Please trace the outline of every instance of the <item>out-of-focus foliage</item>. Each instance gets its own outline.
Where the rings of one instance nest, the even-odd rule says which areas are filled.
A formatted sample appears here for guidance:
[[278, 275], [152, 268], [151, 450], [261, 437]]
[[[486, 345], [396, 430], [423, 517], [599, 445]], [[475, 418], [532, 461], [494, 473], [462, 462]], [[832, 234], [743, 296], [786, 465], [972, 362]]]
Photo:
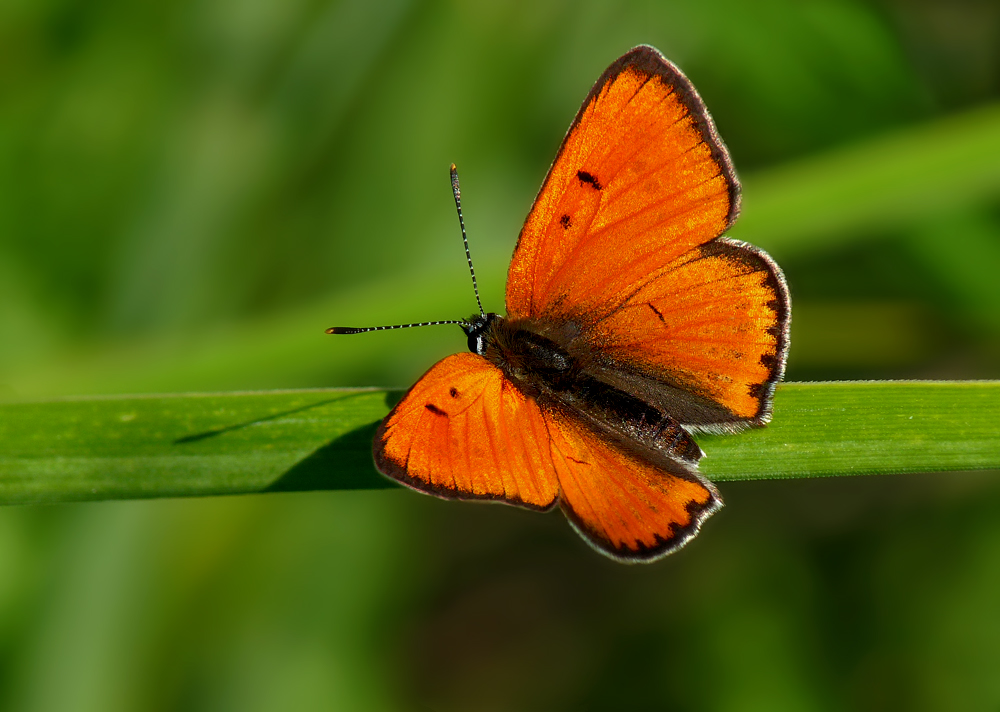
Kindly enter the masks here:
[[[1000, 377], [1000, 188], [989, 167], [1000, 131], [1000, 6], [987, 0], [792, 0], [680, 2], [389, 2], [278, 0], [136, 3], [19, 0], [0, 6], [0, 396], [294, 386], [403, 385], [465, 340], [455, 328], [332, 339], [321, 332], [332, 323], [382, 323], [463, 316], [474, 310], [447, 182], [447, 165], [459, 163], [468, 226], [487, 308], [501, 309], [504, 271], [520, 223], [578, 103], [604, 66], [635, 43], [655, 44], [687, 72], [706, 99], [746, 184], [745, 220], [733, 234], [772, 250], [786, 271], [795, 303], [789, 378]], [[997, 709], [1000, 654], [1000, 486], [995, 475], [725, 484], [728, 506], [687, 550], [652, 567], [620, 567], [588, 551], [559, 519], [494, 507], [443, 504], [405, 492], [274, 495], [242, 499], [16, 508], [0, 510], [0, 703], [11, 709], [648, 709]]]

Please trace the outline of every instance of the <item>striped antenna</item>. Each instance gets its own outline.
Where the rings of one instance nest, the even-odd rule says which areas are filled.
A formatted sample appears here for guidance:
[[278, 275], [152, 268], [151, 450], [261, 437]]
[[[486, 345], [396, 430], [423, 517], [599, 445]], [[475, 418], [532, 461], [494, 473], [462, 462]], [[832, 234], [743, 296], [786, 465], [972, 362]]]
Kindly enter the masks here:
[[[452, 187], [466, 255], [477, 301], [482, 317], [486, 317], [481, 301], [466, 233], [461, 207], [461, 198], [458, 174], [455, 164], [451, 164], [450, 168]], [[472, 324], [466, 320], [442, 320], [407, 324], [366, 327], [330, 327], [324, 331], [328, 334], [354, 334], [367, 332], [449, 324], [473, 328]]]
[[395, 325], [364, 327], [331, 327], [326, 329], [325, 333], [330, 334], [354, 334], [375, 331], [399, 329], [405, 328], [437, 325], [454, 324], [469, 326], [468, 322], [463, 320], [446, 320], [444, 321], [436, 321]]
[[465, 250], [477, 301], [481, 316], [485, 317], [485, 312], [482, 305], [478, 289], [475, 273], [467, 238], [461, 206], [461, 197], [458, 173], [456, 165], [453, 163], [450, 168], [452, 187]]

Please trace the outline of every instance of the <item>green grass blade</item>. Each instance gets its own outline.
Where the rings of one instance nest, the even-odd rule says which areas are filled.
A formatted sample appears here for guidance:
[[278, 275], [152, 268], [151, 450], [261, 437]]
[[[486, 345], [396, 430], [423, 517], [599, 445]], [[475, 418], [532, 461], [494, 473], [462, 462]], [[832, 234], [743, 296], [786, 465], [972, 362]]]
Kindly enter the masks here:
[[776, 393], [773, 422], [767, 427], [732, 436], [701, 436], [698, 441], [709, 456], [701, 460], [701, 471], [716, 481], [990, 469], [1000, 469], [1000, 381], [883, 381], [869, 382], [783, 383]]
[[387, 391], [370, 389], [312, 390], [83, 398], [0, 404], [0, 503], [42, 502], [231, 494], [273, 491], [376, 488], [391, 485], [373, 469], [370, 452], [375, 425], [387, 412]]
[[[84, 398], [0, 404], [0, 504], [227, 494], [279, 491], [390, 487], [371, 465], [370, 444], [376, 426], [400, 392], [371, 389], [334, 389], [238, 393]], [[1000, 468], [1000, 381], [984, 382], [860, 382], [783, 384], [776, 394], [774, 420], [769, 427], [737, 435], [698, 437], [707, 454], [701, 470], [713, 480], [733, 480]]]

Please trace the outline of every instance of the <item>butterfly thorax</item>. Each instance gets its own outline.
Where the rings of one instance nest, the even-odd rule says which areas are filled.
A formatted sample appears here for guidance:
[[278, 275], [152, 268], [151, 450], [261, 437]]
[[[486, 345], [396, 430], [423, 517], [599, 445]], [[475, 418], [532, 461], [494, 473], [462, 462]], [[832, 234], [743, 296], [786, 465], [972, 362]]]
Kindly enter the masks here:
[[537, 401], [541, 407], [570, 410], [600, 430], [621, 436], [645, 446], [695, 463], [702, 454], [696, 443], [675, 419], [642, 399], [604, 382], [589, 371], [587, 356], [574, 352], [579, 343], [580, 329], [571, 323], [550, 324], [529, 319], [507, 319], [491, 313], [470, 319], [468, 327], [463, 327], [468, 336], [470, 351], [482, 356], [502, 370], [507, 379], [527, 396]]

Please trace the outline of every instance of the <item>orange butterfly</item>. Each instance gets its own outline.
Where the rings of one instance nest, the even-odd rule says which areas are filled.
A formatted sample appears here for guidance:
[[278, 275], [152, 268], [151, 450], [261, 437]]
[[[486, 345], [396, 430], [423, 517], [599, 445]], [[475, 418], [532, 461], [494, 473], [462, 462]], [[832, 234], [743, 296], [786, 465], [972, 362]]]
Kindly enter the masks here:
[[[408, 487], [443, 498], [496, 500], [544, 512], [558, 504], [576, 530], [599, 551], [621, 561], [651, 561], [677, 550], [695, 536], [702, 522], [723, 505], [717, 490], [695, 469], [702, 454], [690, 431], [731, 432], [769, 422], [774, 386], [783, 377], [791, 306], [782, 272], [768, 255], [753, 246], [719, 236], [735, 222], [741, 190], [727, 151], [699, 95], [686, 77], [654, 48], [640, 45], [614, 62], [594, 85], [572, 124], [521, 231], [508, 272], [505, 317], [483, 312], [459, 323], [468, 336], [470, 353], [453, 354], [429, 369], [382, 422], [372, 448], [377, 469]], [[327, 333], [350, 333], [399, 327], [333, 327]], [[453, 186], [461, 220], [460, 195], [453, 165]]]

